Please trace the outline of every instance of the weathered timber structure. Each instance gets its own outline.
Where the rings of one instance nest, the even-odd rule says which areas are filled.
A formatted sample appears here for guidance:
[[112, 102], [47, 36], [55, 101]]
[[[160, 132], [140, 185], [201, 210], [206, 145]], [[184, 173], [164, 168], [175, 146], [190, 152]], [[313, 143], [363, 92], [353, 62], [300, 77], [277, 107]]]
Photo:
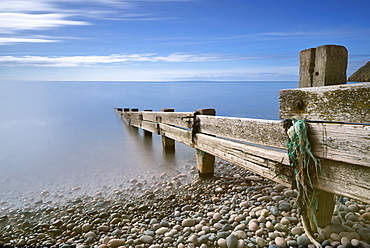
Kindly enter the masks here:
[[287, 126], [293, 118], [304, 119], [308, 127], [308, 139], [311, 145], [313, 155], [319, 159], [323, 173], [312, 178], [314, 187], [320, 191], [317, 197], [319, 202], [316, 212], [317, 223], [310, 217], [312, 213], [308, 210], [310, 229], [315, 231], [317, 226], [322, 227], [330, 223], [335, 204], [334, 194], [370, 203], [370, 83], [346, 84], [347, 50], [343, 46], [327, 45], [302, 51], [300, 55], [300, 76], [298, 89], [281, 90], [279, 94], [280, 102], [280, 121], [216, 116], [215, 109], [202, 109], [191, 112], [174, 112], [174, 109], [163, 109], [159, 112], [147, 111], [140, 112], [136, 109], [117, 109], [118, 114], [133, 128], [142, 128], [144, 131], [162, 135], [164, 152], [174, 152], [176, 140], [196, 149], [197, 166], [201, 177], [212, 177], [214, 170], [214, 161], [217, 157], [245, 168], [266, 178], [289, 187], [293, 186], [293, 179], [288, 177], [291, 170], [291, 163], [288, 156], [287, 143], [288, 139]]

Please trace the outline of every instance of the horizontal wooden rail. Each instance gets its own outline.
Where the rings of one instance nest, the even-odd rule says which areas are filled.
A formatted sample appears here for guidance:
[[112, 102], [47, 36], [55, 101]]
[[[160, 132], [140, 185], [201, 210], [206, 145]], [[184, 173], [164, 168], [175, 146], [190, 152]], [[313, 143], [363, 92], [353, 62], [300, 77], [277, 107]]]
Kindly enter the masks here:
[[356, 84], [329, 86], [293, 89], [280, 90], [280, 119], [289, 119], [294, 117], [314, 121], [328, 121], [352, 123], [369, 123], [370, 119], [370, 83], [360, 83]]
[[[287, 137], [284, 127], [284, 121], [263, 120], [244, 118], [196, 115], [199, 122], [199, 128], [196, 133], [191, 132], [196, 112], [119, 112], [124, 119], [133, 126], [174, 140], [245, 168], [266, 178], [286, 186], [290, 186], [288, 178], [276, 176], [289, 168], [289, 161], [286, 148]], [[316, 157], [321, 158], [321, 163], [324, 173], [315, 183], [316, 187], [321, 190], [353, 198], [370, 204], [370, 183], [368, 179], [370, 175], [370, 126], [357, 124], [327, 123], [319, 123], [309, 122], [309, 139], [313, 148], [313, 152]]]

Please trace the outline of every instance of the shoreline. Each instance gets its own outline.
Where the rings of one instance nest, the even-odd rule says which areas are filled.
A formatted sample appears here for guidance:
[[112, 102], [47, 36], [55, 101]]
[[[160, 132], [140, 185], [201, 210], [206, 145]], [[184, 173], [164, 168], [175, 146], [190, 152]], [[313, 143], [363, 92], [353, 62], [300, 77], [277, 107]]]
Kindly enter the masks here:
[[[0, 206], [0, 247], [45, 247], [62, 248], [75, 247], [81, 248], [94, 247], [104, 248], [109, 247], [149, 247], [153, 248], [170, 247], [223, 247], [227, 248], [248, 247], [268, 247], [272, 248], [285, 247], [314, 247], [304, 233], [295, 201], [297, 192], [260, 177], [240, 167], [218, 160], [214, 179], [204, 180], [197, 179], [196, 169], [192, 168], [190, 174], [181, 174], [152, 183], [135, 179], [130, 180], [131, 186], [126, 189], [117, 189], [109, 193], [99, 192], [95, 195], [78, 196], [64, 202], [42, 201], [32, 202], [23, 209], [19, 208]], [[321, 234], [315, 234], [315, 238], [325, 247], [343, 248], [350, 247], [370, 248], [370, 205], [344, 199], [332, 218], [332, 224], [322, 229]], [[195, 175], [192, 179], [189, 175]]]

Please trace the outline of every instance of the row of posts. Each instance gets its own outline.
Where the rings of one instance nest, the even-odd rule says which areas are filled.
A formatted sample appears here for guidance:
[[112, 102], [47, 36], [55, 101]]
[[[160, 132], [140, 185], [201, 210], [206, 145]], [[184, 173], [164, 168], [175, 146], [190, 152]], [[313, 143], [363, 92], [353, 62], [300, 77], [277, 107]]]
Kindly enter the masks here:
[[[200, 150], [196, 148], [196, 158], [198, 171], [200, 178], [206, 179], [207, 178], [212, 178], [214, 174], [214, 166], [215, 156]], [[162, 142], [163, 152], [168, 153], [175, 153], [175, 140], [169, 138], [162, 134]], [[215, 115], [215, 109], [199, 109], [195, 111], [201, 115]], [[140, 110], [137, 108], [124, 108], [123, 111], [126, 112], [137, 112]], [[144, 137], [152, 137], [152, 132], [143, 129], [144, 133]], [[176, 111], [172, 108], [164, 108], [159, 111], [164, 112], [173, 112]], [[152, 112], [152, 110], [144, 110], [142, 111]], [[137, 127], [131, 126], [135, 128]], [[123, 109], [118, 109], [121, 110]]]

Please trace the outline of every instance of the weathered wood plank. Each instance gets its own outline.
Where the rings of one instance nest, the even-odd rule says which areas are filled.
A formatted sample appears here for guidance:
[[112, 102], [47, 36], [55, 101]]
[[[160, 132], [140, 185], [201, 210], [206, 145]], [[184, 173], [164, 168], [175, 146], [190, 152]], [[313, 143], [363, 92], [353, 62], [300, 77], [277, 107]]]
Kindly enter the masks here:
[[279, 94], [280, 100], [280, 119], [288, 119], [296, 117], [313, 121], [329, 121], [353, 123], [361, 123], [370, 124], [370, 83], [357, 83], [359, 84], [354, 84], [330, 86], [306, 88], [281, 90]]
[[260, 119], [238, 118], [231, 117], [209, 116], [199, 115], [201, 116], [197, 116], [200, 120], [200, 132], [214, 135], [245, 142], [284, 149], [286, 149], [287, 135], [283, 126], [285, 122], [281, 121], [265, 120]]
[[323, 169], [324, 175], [319, 177], [319, 179], [314, 182], [316, 187], [321, 190], [337, 194], [368, 203], [370, 203], [370, 167], [361, 166], [345, 163], [323, 159], [321, 162], [321, 166]]
[[141, 128], [141, 125], [142, 121], [138, 119], [130, 119], [129, 121], [130, 125], [134, 127]]
[[159, 135], [158, 124], [156, 122], [142, 121], [141, 125], [142, 129], [156, 134]]
[[162, 123], [186, 128], [191, 129], [193, 124], [193, 120], [194, 112], [171, 112], [142, 112], [142, 116], [143, 120]]
[[167, 137], [182, 143], [191, 147], [193, 147], [192, 138], [192, 133], [191, 131], [180, 128], [165, 124], [161, 123], [159, 123], [159, 134]]
[[[283, 178], [278, 177], [274, 171], [280, 165], [279, 161], [286, 161], [288, 156], [284, 153], [280, 153], [278, 157], [275, 151], [271, 151], [272, 155], [275, 159], [279, 157], [277, 161], [273, 161], [268, 159], [270, 151], [266, 149], [257, 147], [248, 146], [248, 145], [232, 141], [218, 138], [203, 134], [197, 134], [197, 141], [194, 147], [227, 161], [245, 168], [249, 170], [262, 176], [263, 177], [282, 184], [286, 186], [290, 186], [287, 180]], [[263, 153], [265, 154], [267, 158], [257, 156], [253, 154], [255, 150], [260, 150], [260, 154]], [[249, 152], [249, 149], [254, 150]]]
[[351, 163], [370, 167], [370, 126], [368, 125], [341, 124], [329, 123], [308, 123], [309, 127], [308, 135], [310, 140], [313, 153], [316, 157]]

